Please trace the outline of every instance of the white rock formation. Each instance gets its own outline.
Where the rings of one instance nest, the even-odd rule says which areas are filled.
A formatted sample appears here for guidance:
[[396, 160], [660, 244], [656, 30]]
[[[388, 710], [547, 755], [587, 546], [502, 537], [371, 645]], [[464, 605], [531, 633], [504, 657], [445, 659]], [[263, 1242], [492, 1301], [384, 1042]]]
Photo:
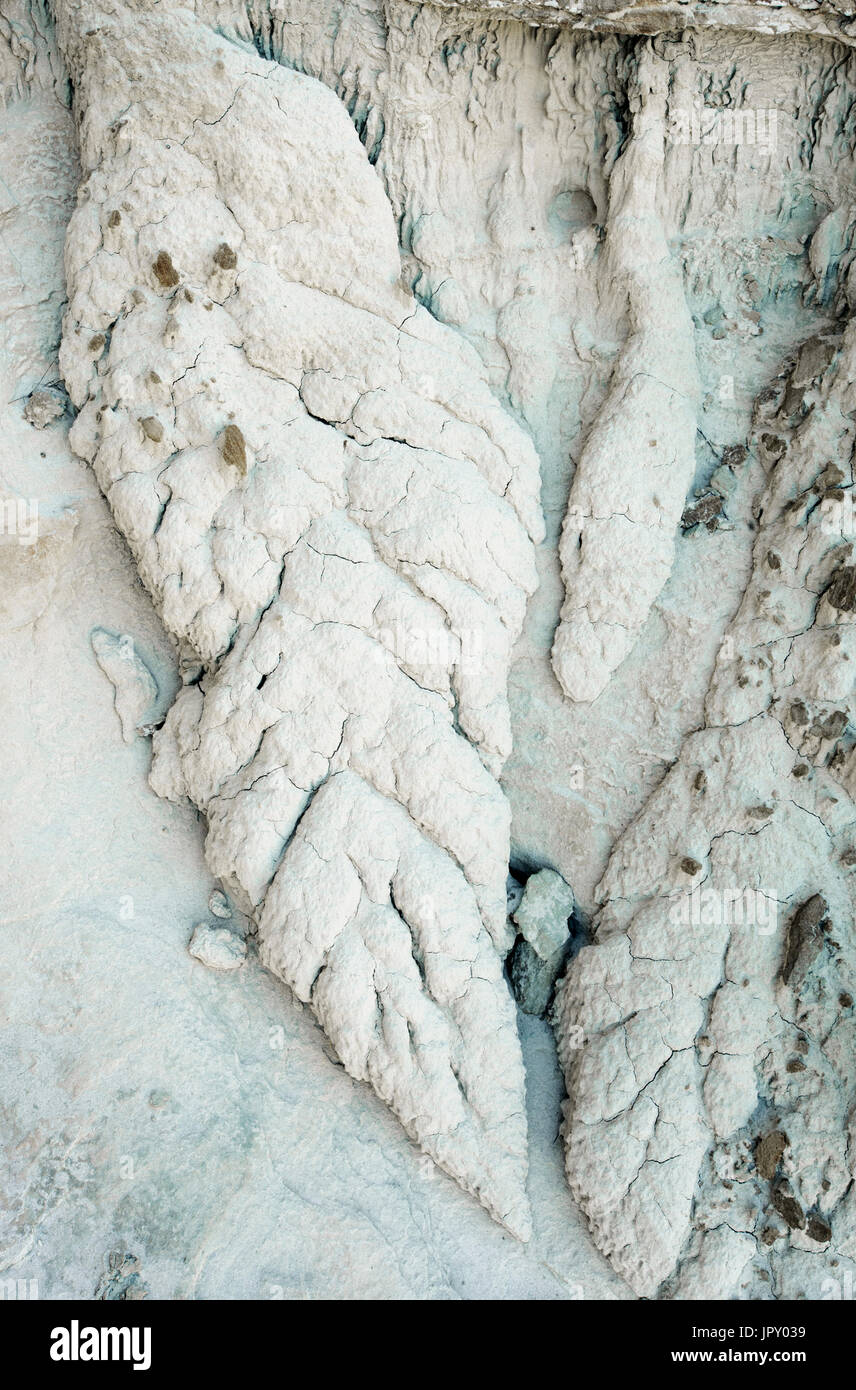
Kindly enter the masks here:
[[154, 713], [153, 707], [159, 694], [156, 681], [136, 650], [132, 637], [127, 634], [117, 635], [96, 627], [92, 632], [90, 638], [97, 662], [114, 687], [114, 704], [121, 723], [124, 741], [129, 744], [141, 731], [141, 725], [145, 715]]
[[603, 881], [595, 945], [582, 949], [559, 989], [557, 1034], [569, 1092], [565, 1125], [567, 1176], [601, 1246], [638, 1293], [651, 1297], [670, 1278], [677, 1297], [695, 1297], [705, 1270], [712, 1296], [727, 1297], [751, 1258], [754, 1283], [784, 1294], [802, 1252], [847, 1251], [851, 1230], [854, 1003], [856, 814], [852, 729], [856, 706], [852, 665], [856, 592], [851, 541], [840, 517], [851, 501], [856, 333], [853, 323], [841, 334], [805, 343], [792, 370], [761, 396], [754, 439], [769, 477], [758, 505], [753, 570], [739, 611], [724, 639], [707, 700], [707, 727], [688, 738], [674, 767], [615, 848]]
[[521, 1008], [527, 1013], [541, 1016], [545, 1014], [551, 1002], [556, 980], [563, 971], [567, 952], [571, 941], [570, 921], [575, 905], [573, 893], [558, 873], [545, 868], [530, 876], [511, 914], [521, 934], [509, 958], [509, 972], [514, 994]]
[[[37, 1274], [45, 1296], [164, 1297], [811, 1297], [856, 1273], [852, 1114], [853, 994], [852, 474], [854, 225], [856, 22], [844, 0], [603, 3], [197, 0], [186, 9], [147, 0], [56, 0], [60, 51], [42, 0], [7, 0], [0, 18], [0, 306], [3, 663], [11, 726], [3, 801], [15, 833], [3, 937], [4, 1157], [0, 1269]], [[559, 988], [555, 1026], [566, 1082], [566, 1188], [554, 1151], [560, 1090], [547, 1025], [512, 1009], [501, 961], [521, 928], [508, 967], [524, 1009], [544, 1010], [567, 950], [565, 905], [594, 930]], [[535, 1233], [527, 1250], [437, 1175], [436, 1161], [520, 1235], [528, 1232], [520, 1030], [526, 1060]], [[352, 1076], [367, 1080], [431, 1157], [422, 1157], [322, 1045], [310, 1008]], [[502, 895], [511, 874], [558, 890], [546, 917]], [[68, 313], [59, 368], [60, 246], [79, 185], [67, 238]], [[137, 633], [152, 672], [120, 664], [116, 634]], [[129, 740], [127, 749], [89, 643], [93, 629]], [[156, 743], [150, 795], [146, 741], [183, 683]]]
[[[541, 535], [537, 458], [529, 441], [494, 401], [474, 354], [402, 292], [393, 216], [343, 107], [320, 83], [236, 50], [184, 13], [59, 5], [60, 38], [75, 84], [85, 177], [65, 248], [70, 300], [60, 361], [77, 415], [72, 446], [91, 463], [168, 629], [183, 646], [188, 681], [155, 739], [153, 788], [172, 799], [189, 797], [208, 817], [208, 864], [259, 925], [262, 958], [316, 1013], [352, 1075], [370, 1081], [422, 1146], [518, 1235], [529, 1235], [522, 1061], [500, 954], [510, 945], [505, 914], [509, 811], [494, 779], [511, 746], [505, 683], [511, 648], [535, 582], [531, 543]], [[257, 149], [278, 152], [260, 176]]]
[[613, 0], [438, 0], [442, 7], [479, 10], [488, 2], [491, 9], [527, 22], [597, 32], [621, 31], [637, 34], [669, 33], [684, 28], [690, 31], [712, 27], [736, 31], [786, 34], [806, 32], [846, 41], [854, 38], [853, 16], [847, 0], [777, 0], [775, 7], [762, 0], [630, 0], [627, 4]]
[[626, 294], [629, 331], [604, 402], [584, 444], [573, 482], [559, 550], [566, 593], [552, 652], [553, 667], [566, 695], [575, 700], [594, 701], [632, 648], [672, 568], [675, 535], [695, 469], [696, 412], [699, 392], [693, 328], [680, 272], [672, 257], [659, 210], [667, 135], [668, 66], [648, 50], [643, 54], [635, 84], [631, 135], [610, 177], [607, 245], [602, 269], [604, 293]]
[[229, 972], [239, 969], [245, 962], [247, 951], [245, 940], [236, 933], [226, 927], [215, 927], [207, 923], [200, 923], [195, 927], [188, 946], [189, 953], [202, 964], [214, 970]]

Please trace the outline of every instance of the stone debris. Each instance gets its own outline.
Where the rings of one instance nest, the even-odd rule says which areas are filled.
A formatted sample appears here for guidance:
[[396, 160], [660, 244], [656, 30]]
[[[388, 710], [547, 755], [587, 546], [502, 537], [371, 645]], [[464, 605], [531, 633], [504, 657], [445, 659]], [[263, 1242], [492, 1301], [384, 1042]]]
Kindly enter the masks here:
[[512, 912], [513, 919], [521, 934], [514, 946], [509, 959], [510, 976], [515, 997], [524, 1012], [543, 1017], [551, 1002], [556, 980], [564, 967], [571, 939], [570, 920], [574, 911], [575, 901], [572, 891], [557, 872], [545, 868], [531, 875], [527, 880], [519, 903]]
[[36, 428], [42, 430], [65, 414], [67, 402], [64, 392], [52, 387], [38, 387], [29, 395], [23, 412], [25, 420]]
[[209, 909], [214, 916], [221, 919], [228, 919], [232, 917], [232, 910], [227, 897], [221, 890], [214, 889], [210, 895], [208, 903]]
[[237, 257], [235, 252], [226, 242], [222, 242], [218, 247], [214, 254], [214, 262], [217, 267], [224, 270], [232, 270], [236, 268], [237, 264]]
[[214, 970], [229, 972], [240, 968], [246, 960], [247, 948], [245, 940], [229, 928], [212, 926], [208, 923], [200, 923], [195, 927], [188, 946], [189, 953], [203, 964]]
[[235, 468], [242, 477], [246, 475], [247, 469], [247, 461], [246, 446], [244, 436], [239, 427], [231, 423], [225, 427], [222, 446], [223, 458], [227, 465]]
[[98, 664], [114, 688], [114, 704], [121, 723], [124, 741], [131, 744], [137, 736], [145, 736], [147, 715], [151, 715], [159, 694], [157, 683], [136, 649], [133, 638], [126, 634], [116, 635], [103, 628], [95, 628], [89, 636]]

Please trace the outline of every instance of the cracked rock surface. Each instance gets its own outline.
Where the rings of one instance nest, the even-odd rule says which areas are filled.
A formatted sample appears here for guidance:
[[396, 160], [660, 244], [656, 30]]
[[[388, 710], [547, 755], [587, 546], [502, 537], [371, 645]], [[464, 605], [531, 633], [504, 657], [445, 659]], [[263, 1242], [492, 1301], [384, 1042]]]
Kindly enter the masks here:
[[[665, 1284], [676, 1297], [697, 1297], [709, 1266], [726, 1296], [738, 1283], [746, 1296], [792, 1296], [814, 1254], [853, 1257], [853, 1116], [854, 838], [856, 823], [852, 778], [853, 662], [852, 544], [835, 519], [853, 489], [854, 329], [803, 346], [792, 369], [781, 374], [759, 401], [754, 429], [769, 478], [757, 502], [753, 570], [740, 607], [724, 638], [706, 702], [706, 725], [686, 741], [674, 766], [615, 848], [603, 880], [595, 944], [580, 951], [559, 990], [556, 1028], [569, 1090], [564, 1133], [568, 1176], [600, 1244], [638, 1293], [651, 1297]], [[828, 457], [843, 461], [830, 479]]]
[[610, 177], [607, 239], [602, 265], [604, 285], [625, 290], [629, 333], [613, 371], [609, 391], [588, 434], [574, 476], [559, 551], [566, 594], [552, 651], [553, 668], [566, 695], [575, 700], [596, 700], [632, 646], [672, 568], [675, 532], [695, 469], [696, 408], [699, 392], [692, 324], [679, 271], [673, 262], [657, 207], [666, 146], [667, 66], [646, 50], [632, 91], [633, 132]]
[[[535, 580], [531, 541], [541, 536], [537, 458], [529, 440], [494, 401], [473, 354], [402, 291], [392, 213], [342, 106], [322, 84], [231, 48], [189, 17], [59, 6], [59, 36], [75, 84], [85, 176], [65, 246], [70, 299], [59, 363], [78, 413], [71, 446], [89, 460], [166, 625], [190, 663], [187, 683], [154, 739], [153, 788], [173, 800], [187, 797], [207, 815], [207, 863], [258, 921], [261, 958], [311, 1006], [353, 1077], [370, 1081], [422, 1146], [520, 1236], [529, 1235], [522, 1059], [500, 953], [508, 945], [504, 885], [509, 848], [508, 811], [495, 779], [511, 743], [504, 687], [510, 652]], [[279, 153], [265, 179], [251, 167], [258, 140]]]
[[7, 0], [0, 18], [0, 305], [3, 683], [13, 715], [3, 797], [15, 832], [1, 942], [4, 1153], [0, 1267], [61, 1297], [818, 1298], [856, 1276], [854, 936], [856, 849], [854, 389], [854, 18], [841, 0], [594, 3], [234, 0]]

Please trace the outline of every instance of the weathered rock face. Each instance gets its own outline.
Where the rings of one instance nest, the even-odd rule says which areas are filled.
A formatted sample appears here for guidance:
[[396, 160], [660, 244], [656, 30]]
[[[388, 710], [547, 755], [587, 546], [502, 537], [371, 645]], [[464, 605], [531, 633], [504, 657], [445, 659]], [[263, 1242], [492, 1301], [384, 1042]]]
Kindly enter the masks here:
[[712, 28], [764, 34], [810, 33], [843, 41], [854, 40], [856, 29], [849, 0], [778, 0], [775, 5], [766, 0], [635, 0], [617, 4], [612, 0], [554, 0], [550, 3], [537, 0], [438, 0], [439, 7], [475, 11], [490, 10], [532, 24], [602, 33], [615, 31], [643, 35]]
[[[141, 0], [58, 0], [49, 10], [20, 0], [0, 17], [0, 76], [15, 140], [33, 91], [71, 88], [81, 173], [64, 249], [69, 302], [55, 371], [56, 293], [16, 300], [18, 267], [0, 287], [12, 310], [1, 362], [17, 429], [46, 442], [65, 431], [95, 476], [177, 654], [178, 675], [155, 671], [107, 616], [88, 630], [130, 749], [154, 731], [151, 787], [204, 815], [207, 863], [252, 931], [188, 919], [182, 948], [217, 987], [250, 989], [255, 955], [311, 1009], [351, 1076], [369, 1083], [422, 1148], [517, 1236], [530, 1234], [521, 1031], [544, 1025], [516, 1014], [505, 971], [526, 1014], [551, 1014], [567, 1089], [564, 1134], [568, 1186], [599, 1247], [636, 1295], [687, 1298], [817, 1296], [824, 1271], [856, 1272], [852, 1115], [856, 782], [853, 760], [853, 453], [854, 23], [841, 3], [535, 4], [413, 4], [408, 0], [200, 0], [186, 11]], [[12, 625], [39, 622], [74, 555], [76, 512], [51, 517], [26, 599], [27, 486], [18, 477], [3, 506], [20, 534], [0, 552]], [[68, 152], [57, 188], [72, 184], [70, 119], [59, 100], [50, 145]], [[69, 214], [42, 196], [26, 214], [56, 238]], [[575, 1215], [566, 1191], [549, 1224], [570, 1232]], [[570, 960], [569, 914], [592, 936]], [[506, 902], [508, 861], [528, 896]]]
[[[530, 869], [548, 861], [571, 883], [584, 910], [590, 912], [611, 847], [677, 756], [683, 738], [702, 723], [705, 692], [720, 640], [739, 602], [750, 564], [752, 498], [760, 483], [760, 464], [745, 448], [753, 401], [790, 349], [830, 321], [832, 281], [850, 261], [848, 208], [852, 180], [849, 52], [784, 24], [781, 37], [701, 29], [642, 40], [622, 32], [619, 19], [603, 35], [519, 25], [470, 9], [329, 2], [326, 6], [262, 5], [232, 17], [223, 5], [209, 11], [234, 37], [323, 80], [344, 100], [393, 202], [406, 275], [421, 303], [475, 344], [495, 391], [524, 422], [539, 449], [547, 540], [538, 550], [539, 587], [530, 603], [509, 681], [515, 746], [501, 778], [512, 805], [514, 852]], [[653, 121], [656, 101], [639, 86], [640, 57], [646, 52], [650, 71], [669, 74], [662, 157], [646, 190], [648, 244], [655, 229], [682, 275], [670, 313], [657, 301], [645, 328], [664, 352], [686, 325], [681, 295], [692, 318], [694, 347], [637, 401], [636, 428], [645, 425], [645, 396], [654, 393], [695, 410], [695, 478], [685, 499], [687, 522], [701, 504], [706, 523], [678, 535], [674, 497], [661, 496], [656, 473], [672, 447], [662, 431], [648, 434], [631, 492], [592, 511], [628, 542], [613, 542], [604, 598], [627, 610], [601, 634], [614, 653], [598, 677], [578, 661], [565, 663], [582, 694], [602, 688], [597, 699], [570, 709], [549, 662], [563, 607], [574, 614], [577, 556], [572, 543], [587, 509], [570, 512], [560, 567], [559, 544], [575, 469], [585, 453], [595, 465], [604, 434], [631, 428], [604, 406], [632, 349], [628, 275], [607, 273], [617, 256], [610, 201], [620, 195], [611, 174], [621, 151], [633, 165], [633, 121]], [[581, 575], [597, 591], [597, 561]]]
[[560, 988], [557, 1034], [570, 1090], [565, 1130], [569, 1179], [602, 1246], [638, 1292], [650, 1296], [666, 1279], [677, 1296], [696, 1297], [700, 1271], [711, 1263], [727, 1292], [751, 1262], [750, 1288], [784, 1293], [798, 1284], [807, 1254], [853, 1253], [852, 1144], [854, 1017], [853, 867], [856, 861], [852, 726], [854, 716], [852, 532], [841, 522], [852, 502], [856, 361], [853, 326], [810, 342], [758, 402], [754, 439], [769, 476], [757, 503], [753, 570], [738, 613], [724, 638], [706, 703], [706, 727], [686, 740], [677, 762], [613, 852], [604, 880], [596, 944], [579, 953]]
[[[529, 440], [492, 399], [475, 354], [402, 291], [392, 212], [342, 105], [322, 84], [236, 50], [188, 17], [72, 5], [58, 9], [60, 38], [75, 85], [85, 177], [65, 248], [70, 299], [60, 361], [78, 415], [71, 443], [93, 467], [167, 627], [183, 648], [187, 682], [155, 739], [152, 786], [170, 799], [190, 798], [208, 817], [208, 864], [258, 922], [262, 958], [315, 1012], [352, 1075], [370, 1082], [427, 1150], [520, 1236], [529, 1233], [522, 1061], [501, 954], [510, 944], [505, 916], [509, 813], [494, 778], [510, 748], [505, 673], [535, 575], [531, 540], [541, 537], [537, 458]], [[272, 154], [264, 177], [252, 165], [260, 141]]]
[[672, 568], [675, 535], [695, 469], [696, 414], [699, 394], [693, 327], [679, 270], [672, 259], [659, 211], [667, 140], [668, 65], [646, 49], [629, 94], [632, 112], [631, 136], [611, 172], [601, 292], [617, 286], [625, 295], [629, 334], [613, 370], [609, 391], [586, 438], [573, 481], [559, 551], [566, 594], [552, 651], [553, 668], [566, 695], [577, 700], [595, 700], [605, 689], [614, 670], [630, 652]]

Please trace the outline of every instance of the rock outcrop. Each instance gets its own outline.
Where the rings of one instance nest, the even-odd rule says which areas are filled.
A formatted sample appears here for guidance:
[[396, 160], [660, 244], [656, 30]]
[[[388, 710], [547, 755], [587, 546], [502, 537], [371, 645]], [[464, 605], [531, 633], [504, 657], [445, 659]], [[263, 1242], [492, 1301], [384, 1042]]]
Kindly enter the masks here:
[[679, 269], [673, 259], [659, 211], [667, 137], [668, 65], [649, 50], [644, 52], [630, 94], [632, 127], [626, 145], [610, 174], [607, 242], [600, 268], [603, 298], [617, 291], [625, 296], [630, 330], [612, 374], [609, 390], [584, 444], [574, 477], [559, 549], [565, 596], [552, 651], [552, 665], [565, 694], [576, 700], [595, 700], [633, 646], [672, 568], [675, 536], [695, 470], [696, 415], [699, 393], [693, 326]]
[[[842, 0], [645, 0], [620, 6], [595, 0], [194, 0], [9, 0], [0, 16], [0, 221], [10, 256], [0, 269], [4, 432], [1, 558], [13, 687], [32, 691], [32, 759], [10, 750], [21, 881], [48, 840], [61, 851], [37, 890], [14, 884], [19, 934], [4, 960], [29, 983], [9, 1008], [18, 1058], [5, 1084], [16, 1169], [0, 1263], [55, 1241], [66, 1158], [84, 1132], [87, 1221], [117, 1230], [109, 1246], [75, 1264], [99, 1297], [194, 1296], [207, 1249], [253, 1250], [273, 1204], [291, 1220], [317, 1156], [303, 1129], [271, 1187], [228, 1207], [293, 1102], [281, 1089], [354, 1098], [341, 1149], [319, 1174], [350, 1222], [369, 1172], [376, 1190], [349, 1250], [394, 1246], [403, 1263], [376, 1287], [459, 1292], [457, 1216], [471, 1204], [440, 1182], [429, 1200], [398, 1173], [399, 1226], [377, 1220], [396, 1134], [380, 1106], [371, 1112], [389, 1147], [362, 1138], [368, 1099], [325, 1056], [370, 1085], [428, 1157], [411, 1163], [416, 1187], [440, 1165], [516, 1236], [529, 1237], [524, 1042], [542, 1204], [561, 1085], [543, 1018], [552, 1022], [565, 1081], [564, 1164], [528, 1252], [471, 1209], [483, 1252], [503, 1248], [502, 1291], [576, 1288], [577, 1264], [597, 1290], [674, 1299], [817, 1297], [823, 1273], [856, 1277], [854, 1129], [856, 838], [854, 417], [856, 266], [856, 21]], [[123, 1134], [170, 1115], [165, 1145], [140, 1144], [153, 1176], [129, 1198], [99, 1166], [104, 1134], [134, 1088], [101, 1102], [99, 1050], [111, 1045], [136, 1082]], [[102, 785], [91, 805], [92, 882], [68, 897], [82, 854], [52, 788], [96, 781], [77, 727], [62, 728], [73, 690], [83, 730], [89, 690], [118, 742], [94, 736]], [[133, 1057], [133, 1006], [162, 995], [164, 1040], [192, 1031], [209, 1078], [172, 1110], [184, 1045], [159, 1075]], [[129, 870], [186, 884], [181, 906], [138, 933]], [[164, 1197], [175, 1154], [197, 1148], [214, 1174], [204, 1196], [177, 1174], [174, 1223]], [[167, 829], [204, 823], [209, 876], [191, 852], [171, 878]], [[48, 1001], [33, 1085], [54, 1087], [38, 1115], [28, 1102], [32, 998]], [[292, 991], [303, 1078], [279, 1064], [287, 997], [257, 960]], [[98, 1008], [118, 949], [132, 968], [108, 1020]], [[232, 1146], [203, 1138], [221, 1075]], [[445, 1202], [455, 1256], [424, 1256]], [[66, 225], [67, 311], [58, 359], [59, 247]], [[144, 854], [135, 849], [131, 810], [158, 818]], [[363, 1296], [374, 1283], [336, 1270], [323, 1285]], [[214, 1236], [193, 1226], [207, 1202], [224, 1212]], [[571, 1216], [572, 1195], [612, 1273]], [[45, 1166], [35, 1198], [26, 1154]], [[294, 1285], [324, 1264], [315, 1247]], [[95, 661], [113, 684], [120, 731]], [[149, 1240], [149, 1209], [171, 1236]]]
[[754, 439], [768, 478], [758, 502], [752, 573], [741, 606], [722, 643], [706, 704], [706, 726], [686, 740], [676, 763], [613, 851], [603, 882], [595, 942], [575, 958], [559, 991], [557, 1034], [568, 1086], [565, 1138], [568, 1178], [601, 1247], [639, 1294], [695, 1297], [709, 1275], [727, 1298], [751, 1260], [754, 1288], [782, 1295], [799, 1282], [804, 1254], [854, 1254], [852, 1122], [856, 941], [853, 930], [853, 868], [856, 861], [854, 634], [852, 507], [856, 356], [856, 327], [804, 343], [794, 365], [765, 390], [756, 408]]
[[504, 913], [510, 815], [495, 778], [511, 745], [505, 682], [511, 649], [536, 580], [531, 543], [541, 535], [537, 458], [529, 440], [495, 402], [474, 352], [403, 291], [394, 222], [386, 197], [341, 103], [319, 82], [237, 49], [185, 14], [138, 6], [57, 5], [60, 39], [74, 83], [84, 177], [65, 247], [70, 296], [60, 362], [77, 414], [71, 443], [92, 466], [165, 624], [181, 648], [185, 683], [154, 743], [153, 787], [165, 797], [190, 799], [208, 818], [208, 864], [258, 925], [262, 958], [315, 1012], [352, 1075], [370, 1082], [418, 1142], [518, 1235], [529, 1234], [522, 1060], [502, 957], [510, 942]]

